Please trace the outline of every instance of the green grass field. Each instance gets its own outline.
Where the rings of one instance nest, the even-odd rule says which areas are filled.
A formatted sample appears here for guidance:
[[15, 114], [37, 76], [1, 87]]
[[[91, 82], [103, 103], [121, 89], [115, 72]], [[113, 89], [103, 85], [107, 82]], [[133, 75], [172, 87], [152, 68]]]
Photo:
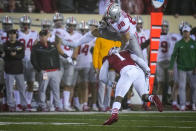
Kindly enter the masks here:
[[87, 113], [88, 112], [82, 113], [25, 113], [0, 113], [0, 131], [196, 131], [196, 112], [168, 112], [168, 111], [160, 113], [156, 112], [139, 112], [135, 111], [130, 113], [120, 113], [118, 118], [120, 118], [118, 122], [112, 125], [108, 126], [102, 126], [103, 122], [111, 115], [108, 113], [91, 113], [93, 112]]

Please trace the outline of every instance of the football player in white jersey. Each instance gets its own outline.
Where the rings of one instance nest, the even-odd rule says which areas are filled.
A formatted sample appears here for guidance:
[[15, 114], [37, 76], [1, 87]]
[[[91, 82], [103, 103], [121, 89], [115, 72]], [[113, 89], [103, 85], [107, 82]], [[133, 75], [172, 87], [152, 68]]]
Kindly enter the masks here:
[[168, 80], [166, 80], [168, 77], [168, 71], [170, 56], [169, 52], [170, 48], [170, 44], [171, 45], [168, 39], [169, 24], [168, 21], [164, 20], [163, 20], [162, 24], [162, 28], [161, 32], [160, 41], [158, 52], [157, 65], [157, 70], [156, 75], [158, 83], [157, 92], [159, 94], [159, 98], [162, 99], [163, 103], [166, 104], [167, 102], [168, 85]]
[[[1, 71], [0, 72], [0, 92], [3, 94], [1, 95], [3, 100], [2, 103], [2, 110], [5, 111], [6, 111], [7, 105], [5, 92], [5, 88], [3, 87], [5, 87], [4, 74], [4, 62], [3, 58], [5, 54], [4, 55], [3, 47], [3, 43], [5, 43], [6, 42], [8, 38], [7, 36], [7, 32], [12, 29], [13, 29], [13, 21], [11, 17], [9, 16], [3, 16], [1, 20], [2, 24], [2, 30], [0, 30], [0, 44], [1, 48], [0, 59], [0, 64], [1, 62], [0, 67]], [[17, 92], [18, 94], [20, 93], [18, 92]], [[1, 96], [0, 98], [1, 100]]]
[[121, 40], [124, 46], [126, 46], [127, 49], [131, 49], [135, 54], [141, 58], [143, 58], [143, 54], [141, 48], [140, 48], [135, 34], [136, 32], [136, 23], [128, 14], [121, 10], [120, 6], [118, 4], [114, 3], [109, 3], [109, 5], [106, 10], [103, 18], [100, 23], [101, 23], [99, 27], [100, 28], [94, 29], [96, 30], [91, 31], [85, 35], [80, 39], [77, 41], [72, 41], [72, 42], [65, 40], [63, 40], [63, 44], [73, 46], [77, 46], [85, 43], [90, 41], [96, 37], [102, 37], [106, 39], [115, 40]]
[[[137, 34], [136, 35], [139, 42], [140, 47], [143, 43], [145, 43], [149, 38], [149, 32], [148, 34], [149, 31], [143, 29], [143, 20], [141, 16], [136, 16], [135, 21], [136, 19], [136, 30]], [[143, 52], [144, 59], [148, 64], [148, 53], [147, 48], [145, 48], [141, 51]]]
[[[175, 62], [174, 67], [174, 72], [173, 76], [168, 76], [170, 77], [170, 81], [169, 82], [172, 88], [172, 109], [175, 110], [179, 110], [179, 106], [177, 101], [178, 91], [178, 78], [177, 69], [177, 65]], [[179, 28], [180, 33], [173, 33], [169, 35], [169, 40], [168, 38], [170, 45], [169, 54], [171, 60], [171, 56], [173, 52], [174, 47], [176, 43], [177, 42], [182, 39], [181, 31], [182, 27], [180, 26], [182, 26], [180, 23]]]
[[35, 71], [32, 65], [30, 60], [31, 50], [33, 45], [36, 41], [38, 38], [38, 33], [35, 31], [31, 30], [31, 24], [32, 22], [30, 16], [25, 15], [21, 17], [19, 21], [20, 23], [20, 28], [18, 40], [23, 43], [24, 43], [25, 47], [24, 67], [24, 73], [25, 79], [27, 83], [27, 90], [26, 95], [27, 99], [28, 107], [31, 108], [31, 102], [33, 95], [33, 89], [35, 78]]
[[[98, 111], [98, 108], [96, 102], [97, 104], [98, 95], [97, 97], [98, 91], [98, 74], [93, 66], [92, 62], [91, 64], [89, 76], [89, 87], [92, 97], [92, 110], [94, 111]], [[89, 28], [91, 31], [98, 27], [98, 22], [94, 19], [92, 19], [88, 21]], [[93, 54], [94, 45], [95, 43], [95, 39], [91, 41], [92, 44], [93, 42], [93, 44], [90, 50], [91, 54]]]
[[2, 23], [2, 30], [0, 30], [0, 44], [4, 44], [2, 43], [6, 42], [7, 38], [8, 40], [7, 33], [7, 32], [13, 28], [13, 21], [11, 17], [9, 16], [6, 16], [2, 17], [2, 21], [1, 19]]
[[[91, 47], [93, 46], [95, 41], [91, 41], [91, 42], [84, 44], [80, 46], [79, 45], [78, 51], [77, 62], [76, 67], [78, 75], [77, 79], [78, 93], [79, 93], [81, 106], [83, 111], [87, 111], [89, 110], [88, 103], [88, 81], [90, 77], [89, 76], [91, 66], [92, 62], [92, 54], [90, 52]], [[89, 26], [87, 22], [83, 21], [81, 21], [78, 26], [78, 29], [81, 33], [83, 35], [89, 31]]]

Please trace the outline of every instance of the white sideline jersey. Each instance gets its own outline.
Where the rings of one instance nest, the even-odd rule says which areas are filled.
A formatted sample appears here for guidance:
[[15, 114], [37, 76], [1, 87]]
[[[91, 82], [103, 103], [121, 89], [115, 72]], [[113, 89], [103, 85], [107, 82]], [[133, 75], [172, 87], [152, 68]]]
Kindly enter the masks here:
[[170, 46], [171, 45], [169, 41], [169, 34], [167, 35], [161, 35], [160, 37], [160, 41], [159, 45], [158, 54], [157, 62], [165, 61], [166, 60], [170, 60], [170, 56], [169, 52]]
[[0, 30], [0, 44], [1, 44], [5, 43], [8, 38], [7, 35], [7, 33], [2, 30]]
[[182, 36], [179, 34], [173, 33], [169, 35], [169, 40], [168, 38], [170, 45], [169, 54], [170, 56], [170, 60], [171, 58], [171, 56], [172, 54], [176, 43], [182, 39]]
[[[78, 39], [82, 36], [79, 32], [75, 31], [74, 32], [72, 35], [68, 33], [65, 29], [59, 28], [60, 29], [55, 29], [55, 34], [57, 34], [62, 40], [66, 39], [67, 40], [73, 41]], [[64, 52], [67, 56], [72, 57], [73, 51], [73, 49], [72, 49], [68, 46], [62, 44], [61, 47]]]
[[48, 41], [52, 43], [55, 42], [55, 30], [51, 30], [53, 31], [50, 31], [50, 38], [49, 36]]
[[24, 44], [25, 46], [25, 58], [23, 59], [28, 60], [30, 60], [31, 50], [33, 45], [36, 39], [37, 41], [38, 37], [39, 39], [38, 34], [36, 31], [31, 30], [30, 29], [28, 34], [23, 33], [20, 29], [19, 31], [19, 35], [18, 40]]
[[[136, 34], [138, 41], [138, 42], [141, 47], [141, 44], [145, 42], [145, 41], [149, 39], [149, 35], [148, 32], [142, 29], [141, 32], [137, 32], [137, 36]], [[142, 50], [144, 58], [144, 59], [148, 64], [148, 55], [147, 48], [146, 48]]]
[[90, 51], [93, 46], [94, 46], [96, 39], [95, 37], [95, 39], [86, 44], [81, 44], [83, 45], [79, 46], [79, 49], [77, 59], [77, 63], [76, 67], [79, 68], [90, 68], [92, 63], [92, 55]]

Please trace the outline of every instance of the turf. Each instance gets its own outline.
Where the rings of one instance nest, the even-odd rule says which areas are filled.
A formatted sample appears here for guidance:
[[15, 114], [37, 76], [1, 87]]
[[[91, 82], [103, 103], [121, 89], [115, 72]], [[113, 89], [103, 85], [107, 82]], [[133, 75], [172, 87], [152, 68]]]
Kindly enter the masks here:
[[77, 114], [69, 113], [47, 113], [43, 114], [33, 113], [21, 113], [17, 114], [13, 113], [0, 113], [0, 131], [196, 131], [196, 112], [165, 112], [161, 113], [155, 112], [134, 112], [130, 113], [119, 113], [119, 121], [109, 126], [102, 126], [103, 122], [111, 115], [108, 113], [75, 113]]

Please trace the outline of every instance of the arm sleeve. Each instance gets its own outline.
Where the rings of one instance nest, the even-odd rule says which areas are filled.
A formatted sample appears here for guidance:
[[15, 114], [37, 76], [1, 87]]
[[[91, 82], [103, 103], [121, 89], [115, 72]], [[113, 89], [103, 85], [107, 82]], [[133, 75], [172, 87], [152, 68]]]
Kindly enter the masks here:
[[143, 71], [146, 73], [150, 72], [150, 69], [147, 64], [143, 59], [139, 57], [134, 54], [131, 54], [131, 57]]
[[98, 63], [99, 59], [99, 55], [100, 43], [100, 38], [97, 38], [95, 44], [93, 52], [93, 65], [95, 69], [99, 68]]
[[88, 43], [94, 39], [95, 38], [91, 33], [91, 31], [90, 31], [87, 33], [79, 39], [76, 41], [72, 41], [59, 37], [62, 39], [62, 43], [63, 45], [67, 45], [72, 47], [76, 47], [86, 43]]
[[106, 84], [107, 84], [108, 78], [108, 74], [109, 64], [108, 60], [105, 60], [105, 61], [102, 66], [100, 70], [99, 76], [99, 80]]
[[36, 58], [36, 54], [34, 46], [32, 49], [31, 56], [31, 62], [34, 68], [39, 72], [41, 71], [41, 68], [39, 66], [37, 61], [38, 61]]

